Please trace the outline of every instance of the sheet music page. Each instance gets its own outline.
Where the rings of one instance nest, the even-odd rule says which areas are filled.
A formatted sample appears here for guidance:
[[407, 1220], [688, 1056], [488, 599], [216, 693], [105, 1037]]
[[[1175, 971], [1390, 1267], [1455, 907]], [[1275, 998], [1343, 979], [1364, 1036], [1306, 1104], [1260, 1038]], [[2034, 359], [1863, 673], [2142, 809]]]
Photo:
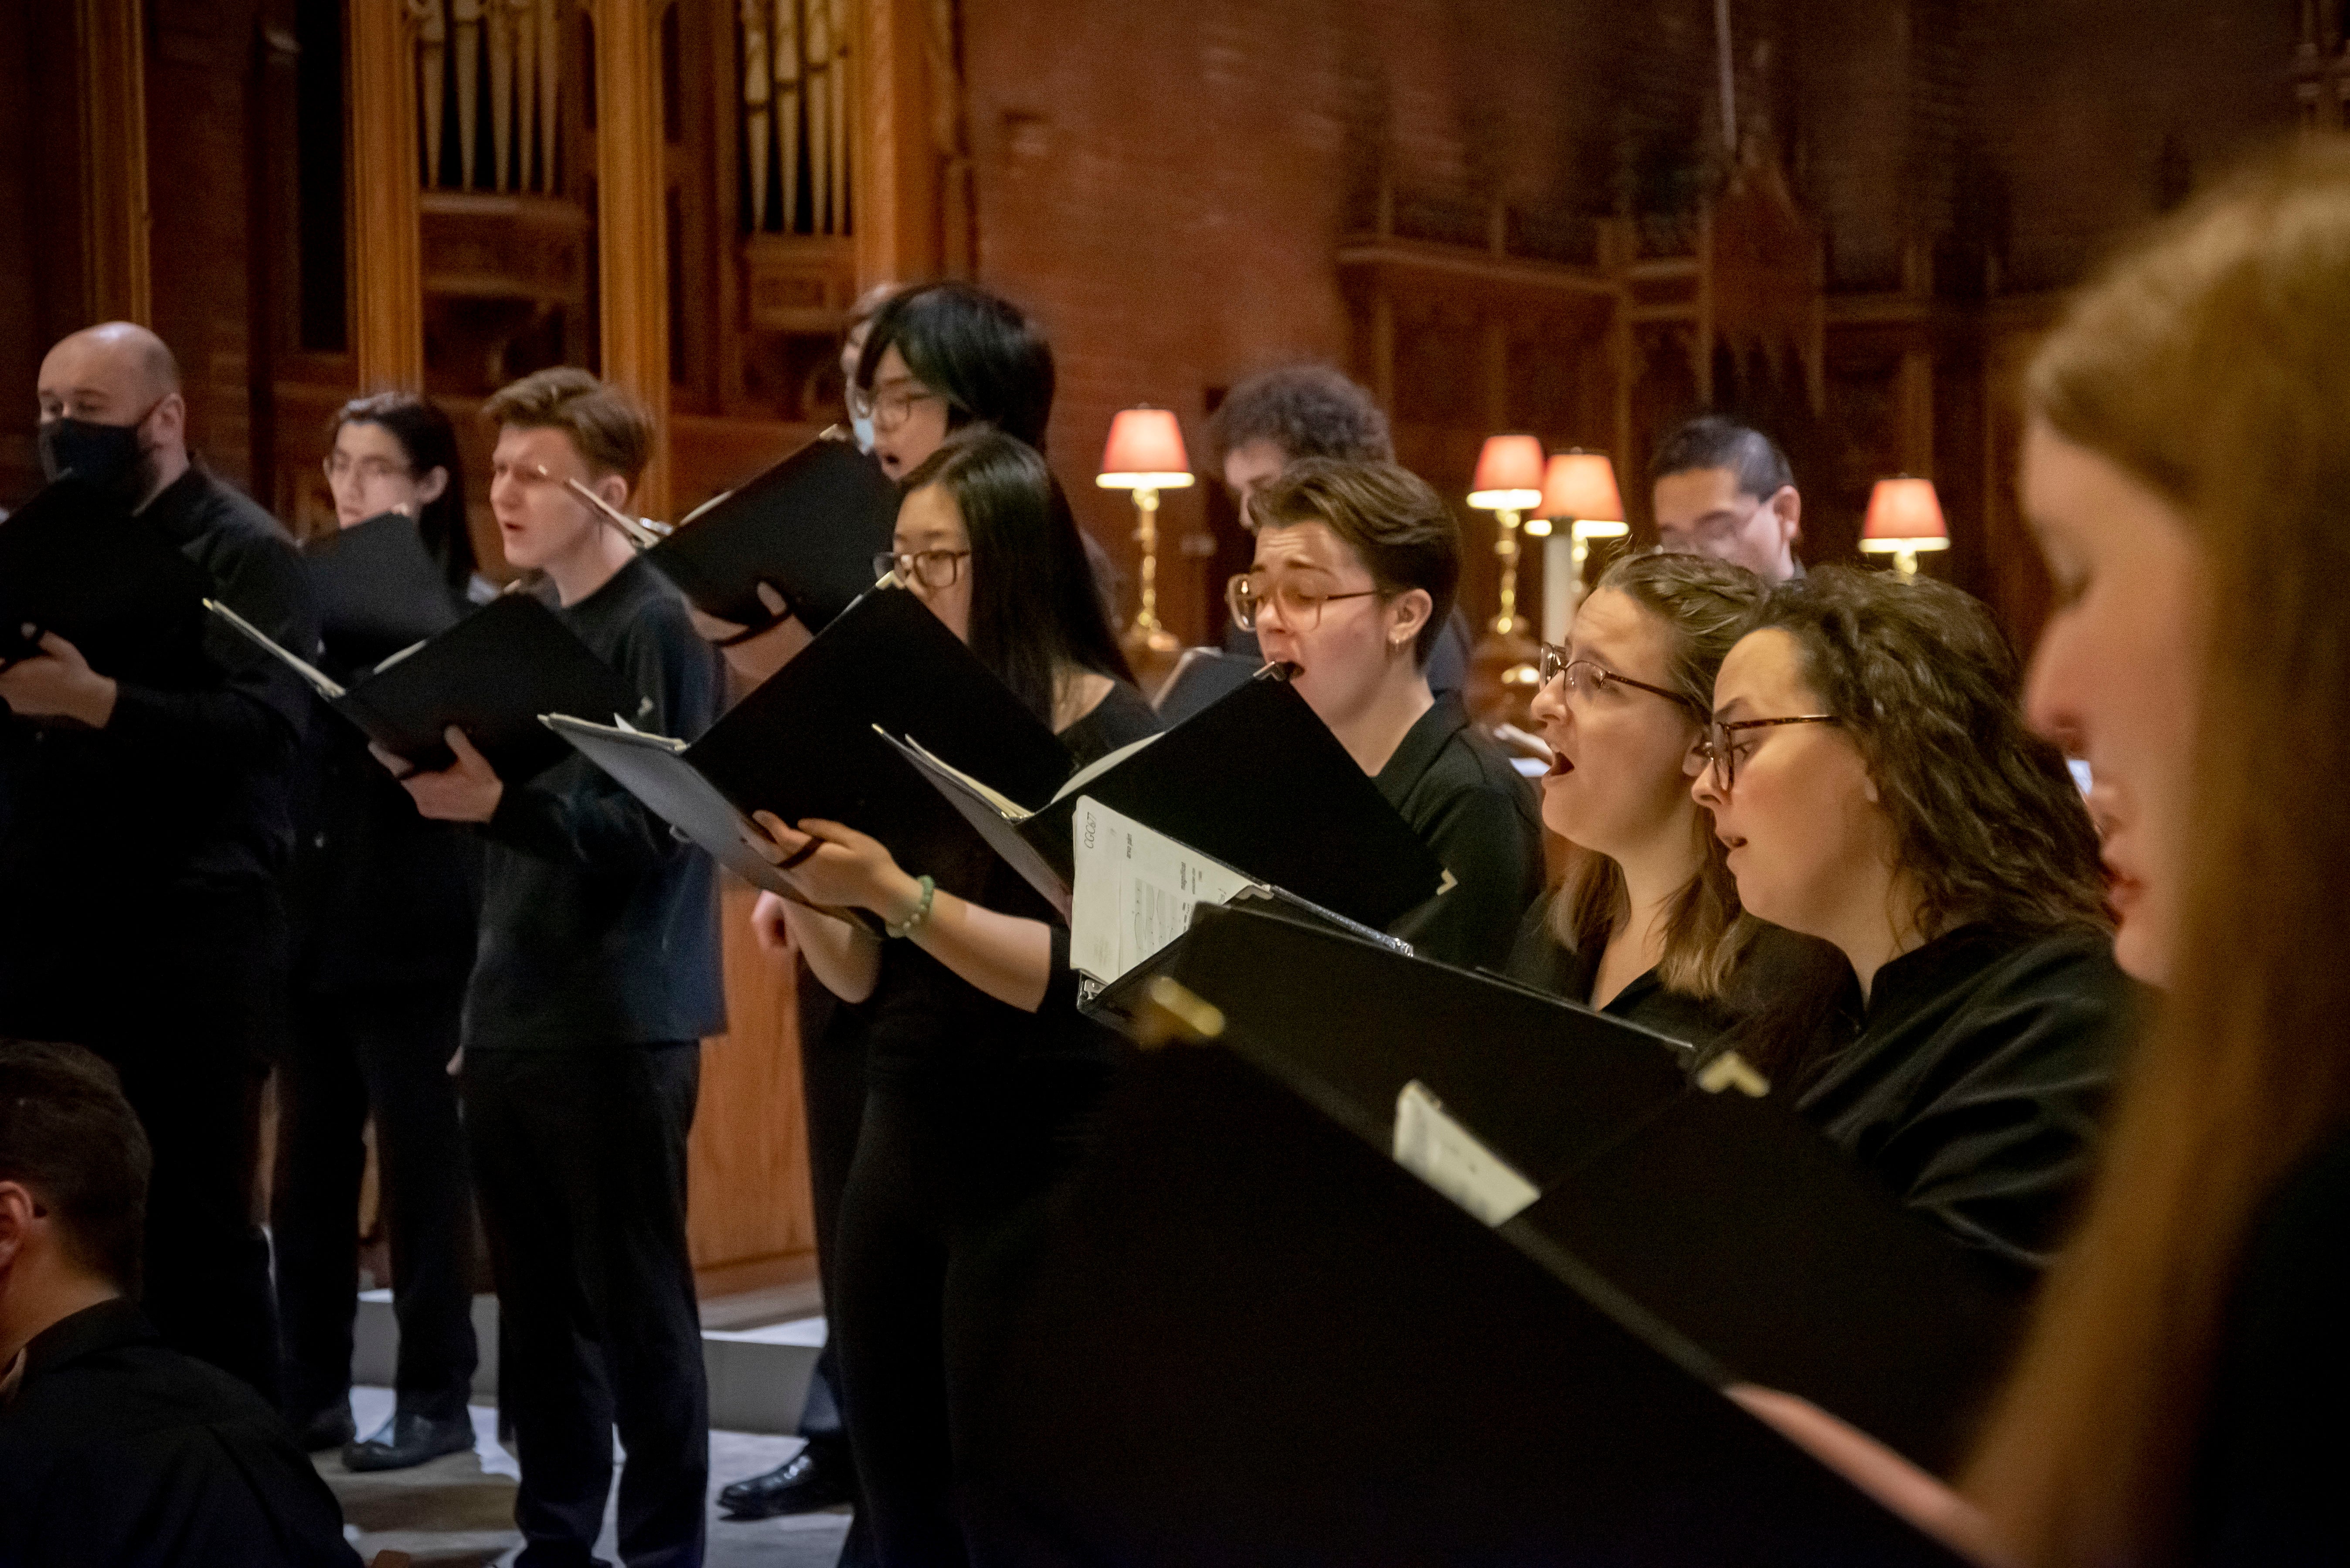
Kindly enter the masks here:
[[1129, 742], [1104, 755], [1077, 772], [1058, 789], [1048, 805], [1055, 804], [1080, 790], [1094, 780], [1160, 738], [1160, 733], [1154, 732]]
[[1202, 901], [1222, 904], [1255, 884], [1248, 877], [1087, 796], [1079, 796], [1073, 822], [1075, 871], [1071, 923], [1071, 967], [1106, 985], [1143, 961], [1187, 930], [1194, 906]]

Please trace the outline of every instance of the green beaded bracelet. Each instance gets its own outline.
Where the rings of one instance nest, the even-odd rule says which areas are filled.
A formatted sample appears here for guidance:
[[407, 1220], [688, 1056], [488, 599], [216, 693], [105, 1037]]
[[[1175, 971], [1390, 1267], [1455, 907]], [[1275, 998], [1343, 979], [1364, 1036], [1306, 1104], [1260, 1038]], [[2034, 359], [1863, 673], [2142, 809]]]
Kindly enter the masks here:
[[918, 877], [920, 897], [916, 907], [903, 922], [885, 922], [885, 932], [892, 939], [906, 938], [928, 920], [931, 912], [936, 887], [933, 877], [926, 875]]

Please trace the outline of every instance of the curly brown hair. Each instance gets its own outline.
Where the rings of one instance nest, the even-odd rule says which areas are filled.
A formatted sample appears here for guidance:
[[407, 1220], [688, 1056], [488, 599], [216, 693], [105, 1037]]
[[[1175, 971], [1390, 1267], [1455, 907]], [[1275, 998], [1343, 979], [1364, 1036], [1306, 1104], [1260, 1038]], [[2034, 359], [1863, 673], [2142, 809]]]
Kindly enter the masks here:
[[1918, 929], [1929, 938], [1967, 923], [1988, 922], [2022, 930], [2111, 926], [2097, 835], [2060, 747], [2029, 730], [2021, 709], [2022, 671], [2015, 651], [1982, 604], [1956, 587], [1928, 578], [1832, 566], [1776, 587], [1747, 629], [1783, 629], [1796, 640], [1805, 680], [1861, 753], [1895, 833], [1899, 865], [1920, 891]]
[[[1770, 589], [1762, 577], [1741, 566], [1700, 555], [1655, 553], [1624, 556], [1609, 568], [1591, 591], [1615, 590], [1627, 595], [1661, 623], [1669, 633], [1668, 682], [1689, 707], [1694, 733], [1711, 706], [1713, 685], [1721, 661], [1762, 606]], [[1722, 843], [1712, 831], [1710, 815], [1699, 810], [1694, 827], [1702, 857], [1700, 871], [1679, 893], [1669, 912], [1658, 973], [1667, 989], [1702, 999], [1721, 996], [1754, 933], [1755, 922], [1743, 916]], [[1604, 943], [1627, 910], [1622, 872], [1613, 860], [1594, 851], [1570, 845], [1562, 883], [1550, 909], [1551, 935], [1571, 951]]]

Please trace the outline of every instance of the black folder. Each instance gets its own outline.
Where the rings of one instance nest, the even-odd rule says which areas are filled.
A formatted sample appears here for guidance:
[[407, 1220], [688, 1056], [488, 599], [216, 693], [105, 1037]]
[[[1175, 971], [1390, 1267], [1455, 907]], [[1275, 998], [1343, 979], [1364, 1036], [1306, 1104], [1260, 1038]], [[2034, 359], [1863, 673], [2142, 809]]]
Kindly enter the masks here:
[[[41, 632], [54, 632], [73, 644], [96, 671], [110, 677], [168, 689], [191, 689], [217, 680], [218, 670], [203, 651], [203, 597], [213, 590], [208, 575], [154, 526], [77, 478], [68, 476], [47, 485], [0, 524], [0, 665], [32, 655]], [[27, 623], [36, 629], [29, 639], [21, 631]]]
[[460, 605], [441, 567], [424, 545], [415, 521], [400, 514], [384, 514], [308, 543], [302, 551], [327, 645], [338, 655], [369, 662], [447, 631], [460, 618]]
[[[1319, 1564], [1716, 1564], [1950, 1568], [1959, 1562], [1718, 1393], [1724, 1373], [1692, 1345], [1624, 1302], [1603, 1277], [1547, 1269], [1231, 1051], [1184, 1045], [1151, 1053], [1132, 1066], [1104, 1108], [1098, 1148], [1035, 1227], [1012, 1278], [991, 1281], [1002, 1307], [958, 1409], [958, 1483], [970, 1529], [990, 1557], [1037, 1565]], [[1222, 1041], [1247, 1052], [1253, 1041], [1233, 1023]]]
[[1564, 1277], [1597, 1274], [1738, 1376], [1809, 1398], [1932, 1470], [1953, 1469], [2011, 1350], [2023, 1303], [2017, 1284], [1921, 1218], [1775, 1098], [1751, 1096], [1762, 1085], [1732, 1061], [1690, 1080], [1686, 1046], [1611, 1017], [1501, 981], [1413, 959], [1252, 908], [1201, 909], [1190, 932], [1149, 965], [1218, 1008], [1250, 1061], [1384, 1152], [1393, 1133], [1399, 1093], [1414, 1080], [1541, 1194], [1498, 1233]]
[[[617, 748], [632, 753], [613, 775], [675, 826], [719, 855], [723, 844], [701, 837], [721, 827], [706, 805], [705, 783], [743, 815], [767, 809], [789, 825], [808, 816], [835, 820], [879, 838], [909, 871], [931, 875], [951, 892], [977, 897], [989, 859], [969, 824], [876, 731], [920, 732], [954, 766], [1001, 779], [1031, 799], [1046, 797], [1071, 770], [1069, 754], [1050, 732], [915, 595], [895, 587], [873, 589], [837, 618], [797, 656], [682, 750], [660, 737], [592, 734], [574, 722], [557, 728], [600, 763]], [[560, 706], [542, 710], [554, 718], [592, 715]], [[658, 787], [649, 774], [677, 774]]]
[[[1087, 796], [1243, 873], [1362, 924], [1381, 929], [1440, 892], [1445, 869], [1300, 695], [1278, 673], [1277, 665], [1149, 742], [1114, 754], [1072, 780], [1039, 809], [1017, 820], [911, 749], [908, 758], [1048, 900], [1066, 913], [1074, 857], [1071, 831], [1078, 797]], [[981, 773], [975, 777], [1017, 803], [1022, 794]], [[937, 751], [920, 732], [906, 735], [921, 751]]]
[[645, 556], [704, 612], [747, 627], [764, 626], [775, 618], [757, 597], [758, 584], [769, 583], [784, 596], [795, 615], [813, 630], [820, 630], [872, 584], [874, 556], [889, 548], [899, 499], [896, 487], [853, 441], [819, 437], [755, 479], [691, 515]]
[[464, 618], [444, 633], [381, 662], [346, 688], [215, 603], [210, 607], [240, 631], [296, 670], [329, 706], [364, 732], [371, 741], [427, 772], [445, 768], [454, 761], [442, 734], [452, 724], [463, 731], [504, 782], [524, 783], [569, 753], [569, 747], [539, 722], [549, 711], [594, 714], [640, 722], [651, 712], [651, 698], [637, 693], [540, 601], [526, 593], [508, 593]]

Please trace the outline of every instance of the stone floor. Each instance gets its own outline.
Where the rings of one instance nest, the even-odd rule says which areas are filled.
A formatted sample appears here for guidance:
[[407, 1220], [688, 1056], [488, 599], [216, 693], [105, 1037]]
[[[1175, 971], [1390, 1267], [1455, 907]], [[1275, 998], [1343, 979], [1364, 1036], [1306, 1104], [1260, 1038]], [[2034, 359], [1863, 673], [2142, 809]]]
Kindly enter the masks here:
[[[348, 1532], [364, 1562], [388, 1549], [407, 1552], [418, 1568], [467, 1568], [510, 1563], [521, 1545], [511, 1517], [517, 1470], [513, 1458], [496, 1442], [494, 1409], [478, 1405], [472, 1411], [477, 1436], [476, 1449], [404, 1471], [353, 1476], [332, 1452], [317, 1456], [318, 1469], [342, 1501]], [[715, 1568], [832, 1568], [850, 1521], [847, 1509], [794, 1518], [743, 1522], [722, 1519], [712, 1502], [707, 1563]], [[800, 1447], [798, 1438], [723, 1432], [712, 1433], [712, 1490], [780, 1464]], [[372, 1430], [389, 1415], [393, 1398], [389, 1389], [361, 1386], [353, 1390], [353, 1415], [361, 1433]], [[618, 1561], [609, 1506], [598, 1554]]]

